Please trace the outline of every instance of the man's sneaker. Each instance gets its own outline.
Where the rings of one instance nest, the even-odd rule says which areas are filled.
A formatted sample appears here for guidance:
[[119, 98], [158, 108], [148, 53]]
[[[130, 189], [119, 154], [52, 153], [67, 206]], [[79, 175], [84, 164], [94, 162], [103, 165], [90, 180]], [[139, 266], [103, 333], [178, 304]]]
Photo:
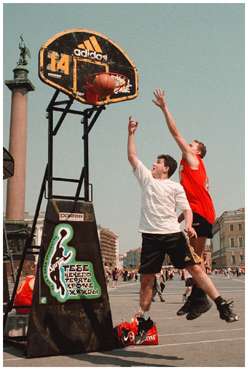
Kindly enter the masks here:
[[192, 302], [191, 301], [189, 298], [188, 296], [188, 298], [182, 307], [178, 310], [176, 314], [179, 316], [185, 315], [185, 314], [189, 312]]
[[239, 320], [239, 316], [232, 311], [232, 307], [233, 301], [229, 301], [223, 300], [223, 302], [218, 305], [217, 308], [219, 312], [220, 316], [221, 319], [224, 320], [229, 323], [234, 322]]
[[194, 300], [191, 305], [188, 314], [186, 315], [186, 319], [189, 320], [193, 320], [197, 318], [202, 314], [206, 312], [212, 307], [212, 303], [207, 299], [200, 300], [200, 299], [198, 300]]
[[147, 332], [152, 328], [154, 324], [152, 320], [149, 317], [146, 321], [143, 317], [137, 317], [138, 323], [138, 333], [135, 340], [136, 344], [140, 344], [145, 340]]

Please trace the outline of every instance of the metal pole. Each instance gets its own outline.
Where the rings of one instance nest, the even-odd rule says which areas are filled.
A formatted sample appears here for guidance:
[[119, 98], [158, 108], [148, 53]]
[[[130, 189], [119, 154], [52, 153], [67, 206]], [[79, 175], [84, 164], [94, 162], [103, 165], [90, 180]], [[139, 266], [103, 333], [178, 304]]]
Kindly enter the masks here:
[[87, 111], [83, 118], [84, 130], [84, 195], [85, 201], [89, 201], [89, 148], [88, 135], [89, 137], [88, 130], [88, 116]]
[[48, 199], [51, 199], [53, 194], [53, 111], [50, 109], [48, 112], [48, 172], [47, 176], [48, 180]]
[[6, 228], [5, 219], [3, 222], [4, 239], [4, 240], [6, 244], [6, 250], [7, 256], [10, 261], [11, 273], [13, 281], [14, 283], [15, 281], [15, 271], [13, 258], [12, 253], [9, 247], [8, 238]]

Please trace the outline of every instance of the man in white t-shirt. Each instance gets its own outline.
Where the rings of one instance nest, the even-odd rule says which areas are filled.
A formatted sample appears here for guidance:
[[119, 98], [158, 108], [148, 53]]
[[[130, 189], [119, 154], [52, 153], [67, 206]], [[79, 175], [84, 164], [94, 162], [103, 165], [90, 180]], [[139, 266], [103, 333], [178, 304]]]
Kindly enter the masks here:
[[220, 314], [220, 318], [229, 322], [238, 321], [238, 316], [231, 311], [230, 306], [221, 296], [211, 280], [200, 266], [201, 260], [188, 243], [183, 232], [181, 231], [177, 216], [176, 209], [178, 208], [184, 213], [185, 227], [185, 231], [189, 238], [197, 237], [195, 230], [192, 227], [192, 220], [193, 216], [183, 188], [180, 184], [170, 180], [177, 167], [177, 162], [169, 155], [159, 155], [151, 170], [147, 169], [142, 162], [138, 159], [135, 142], [135, 133], [139, 124], [130, 117], [128, 128], [128, 159], [134, 171], [134, 173], [140, 185], [142, 194], [141, 203], [141, 215], [140, 219], [139, 230], [142, 234], [142, 244], [140, 270], [141, 276], [140, 301], [140, 309], [136, 316], [139, 322], [139, 342], [142, 342], [147, 331], [153, 326], [153, 322], [149, 316], [149, 311], [152, 299], [154, 279], [156, 273], [158, 273], [161, 269], [164, 259], [166, 253], [170, 256], [170, 260], [175, 267], [181, 269], [186, 268], [191, 274], [197, 283], [209, 296], [215, 302]]

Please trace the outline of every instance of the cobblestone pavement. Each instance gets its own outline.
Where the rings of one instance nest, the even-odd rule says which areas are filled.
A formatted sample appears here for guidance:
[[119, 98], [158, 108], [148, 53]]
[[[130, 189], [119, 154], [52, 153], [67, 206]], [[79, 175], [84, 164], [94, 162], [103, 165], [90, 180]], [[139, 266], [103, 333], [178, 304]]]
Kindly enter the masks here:
[[[245, 281], [244, 277], [228, 279], [223, 277], [212, 277], [215, 283], [219, 289], [223, 297], [234, 299], [234, 308], [240, 317], [240, 321], [230, 324], [220, 320], [215, 305], [206, 313], [194, 321], [188, 321], [183, 317], [177, 317], [176, 312], [182, 303], [182, 293], [184, 289], [184, 282], [177, 279], [167, 282], [164, 296], [166, 303], [160, 302], [158, 298], [152, 305], [151, 316], [157, 325], [159, 334], [159, 346], [132, 346], [111, 351], [72, 355], [30, 359], [26, 359], [21, 351], [11, 346], [4, 347], [3, 366], [8, 367], [100, 367], [135, 366], [139, 367], [148, 366], [171, 367], [245, 367], [245, 335], [244, 306]], [[139, 297], [139, 283], [131, 282], [122, 283], [115, 289], [110, 287], [109, 294], [114, 325], [124, 320], [129, 321], [138, 307]]]

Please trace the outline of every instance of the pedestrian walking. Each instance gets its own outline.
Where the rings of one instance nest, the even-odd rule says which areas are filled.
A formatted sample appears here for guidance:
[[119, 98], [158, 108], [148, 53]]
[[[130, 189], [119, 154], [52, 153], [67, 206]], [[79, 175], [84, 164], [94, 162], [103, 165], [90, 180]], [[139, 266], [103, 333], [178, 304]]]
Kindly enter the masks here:
[[183, 298], [182, 301], [185, 302], [186, 302], [192, 291], [193, 281], [192, 276], [185, 268], [183, 271], [184, 275], [185, 285], [185, 290], [183, 294]]
[[164, 290], [165, 285], [163, 280], [161, 272], [157, 274], [155, 274], [153, 289], [152, 302], [155, 302], [155, 298], [157, 294], [158, 295], [160, 299], [161, 302], [165, 302], [165, 298], [164, 300], [162, 293], [162, 289]]
[[112, 271], [112, 286], [113, 288], [117, 288], [118, 279], [119, 273], [117, 267], [115, 267]]

